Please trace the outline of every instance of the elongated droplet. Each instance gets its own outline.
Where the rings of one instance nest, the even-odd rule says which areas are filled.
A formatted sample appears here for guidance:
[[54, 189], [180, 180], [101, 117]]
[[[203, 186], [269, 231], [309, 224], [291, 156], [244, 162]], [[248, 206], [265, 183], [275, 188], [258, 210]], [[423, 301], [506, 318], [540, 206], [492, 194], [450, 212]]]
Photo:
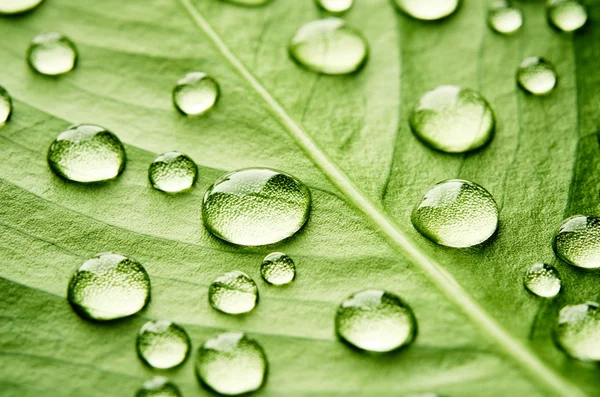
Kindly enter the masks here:
[[460, 0], [394, 0], [399, 9], [411, 17], [421, 20], [438, 20], [449, 16], [455, 12], [460, 4]]
[[176, 152], [168, 152], [157, 156], [150, 165], [148, 174], [150, 182], [155, 189], [171, 193], [175, 193], [185, 191], [189, 189], [195, 184], [198, 174], [197, 164], [188, 156], [182, 153]]
[[335, 14], [339, 14], [343, 13], [347, 11], [351, 8], [353, 4], [353, 0], [316, 0], [317, 5], [324, 10], [330, 13]]
[[209, 288], [208, 295], [210, 304], [216, 309], [222, 312], [230, 314], [237, 314], [246, 313], [254, 309], [258, 301], [258, 289], [255, 283], [247, 274], [237, 271], [232, 271], [224, 274], [216, 279]]
[[24, 13], [33, 9], [42, 3], [43, 0], [0, 0], [0, 14], [9, 15]]
[[258, 6], [266, 4], [272, 1], [273, 0], [222, 0], [224, 1], [235, 4], [246, 6]]
[[308, 219], [310, 213], [311, 199], [309, 190], [304, 184], [292, 176], [275, 170], [260, 168], [250, 168], [229, 173], [217, 179], [204, 196], [202, 211], [203, 222], [208, 230], [217, 237], [234, 244], [252, 246], [276, 243], [293, 235], [301, 229]]
[[69, 128], [58, 136], [50, 146], [47, 157], [50, 168], [58, 175], [70, 181], [86, 183], [104, 181], [116, 178], [124, 168], [126, 159], [125, 150], [120, 140], [114, 134], [99, 126], [91, 125], [77, 125]]
[[480, 148], [492, 139], [495, 125], [495, 119], [492, 109], [486, 100], [475, 91], [455, 86], [444, 85], [424, 94], [414, 108], [410, 116], [409, 122], [413, 132], [425, 144], [434, 149], [450, 153], [461, 153]]
[[506, 0], [494, 0], [491, 5], [488, 11], [488, 22], [491, 28], [495, 31], [502, 34], [511, 34], [519, 30], [523, 24], [523, 12], [518, 8], [514, 7], [510, 1]]
[[474, 246], [488, 240], [494, 233], [498, 226], [498, 207], [490, 193], [482, 187], [472, 182], [464, 180], [448, 180], [438, 183], [425, 193], [421, 201], [413, 210], [411, 218], [414, 227], [423, 235], [434, 242], [445, 246], [459, 248]]
[[411, 397], [445, 397], [441, 395], [436, 393], [421, 393], [423, 394], [419, 394], [408, 396]]
[[74, 310], [83, 317], [101, 321], [118, 319], [132, 315], [142, 310], [149, 300], [150, 294], [150, 279], [143, 266], [135, 260], [113, 253], [101, 253], [85, 261], [72, 277], [69, 284], [67, 298]]
[[593, 216], [578, 215], [569, 218], [562, 224], [554, 240], [554, 248], [557, 256], [567, 263], [576, 267], [592, 269], [600, 268], [600, 218]]
[[536, 57], [529, 57], [522, 61], [517, 73], [517, 79], [519, 86], [529, 93], [535, 95], [547, 95], [555, 88], [558, 78], [553, 65], [549, 62], [542, 58]]
[[78, 55], [76, 47], [72, 41], [60, 33], [53, 32], [41, 33], [34, 37], [28, 49], [27, 57], [29, 65], [38, 73], [52, 76], [64, 74], [71, 71], [76, 65]]
[[524, 279], [524, 284], [527, 290], [528, 290], [535, 295], [547, 298], [553, 298], [560, 292], [561, 286], [561, 280], [560, 275], [555, 267], [542, 263], [532, 265], [526, 272]]
[[296, 270], [294, 262], [288, 255], [280, 252], [274, 252], [265, 257], [261, 266], [261, 275], [266, 282], [273, 285], [283, 285], [288, 284], [293, 281], [296, 275]]
[[560, 311], [556, 330], [555, 334], [557, 343], [567, 355], [579, 360], [596, 362], [600, 361], [600, 312], [598, 303], [592, 302], [588, 302], [583, 304], [566, 306]]
[[258, 390], [265, 383], [267, 372], [267, 358], [262, 348], [258, 342], [249, 338], [243, 332], [226, 332], [206, 341], [204, 345], [199, 349], [196, 361], [196, 372], [202, 384], [206, 386], [213, 391], [223, 395], [238, 395]]
[[151, 367], [161, 369], [172, 368], [181, 364], [185, 361], [188, 356], [190, 349], [190, 341], [188, 335], [182, 327], [169, 321], [150, 321], [143, 325], [138, 334], [137, 339], [137, 349], [139, 357], [147, 364]]
[[347, 25], [344, 20], [336, 18], [327, 18], [308, 23], [301, 27], [293, 37], [289, 46], [289, 50], [291, 57], [304, 67], [315, 72], [333, 75], [349, 74], [357, 71], [364, 66], [368, 57], [368, 43], [361, 33]]
[[188, 74], [178, 81], [173, 91], [173, 100], [174, 104], [179, 111], [186, 115], [200, 115], [209, 111], [216, 103], [220, 95], [220, 91], [218, 83], [211, 77], [204, 73], [200, 72], [193, 72]]
[[0, 126], [7, 122], [10, 117], [12, 113], [12, 100], [10, 95], [4, 87], [0, 86]]
[[143, 383], [143, 384], [137, 392], [135, 396], [138, 397], [183, 397], [178, 387], [173, 383], [166, 378], [157, 376], [150, 380]]
[[579, 29], [584, 26], [588, 18], [588, 13], [586, 8], [579, 0], [548, 0], [547, 5], [547, 12], [549, 23], [559, 30], [565, 32], [571, 32]]

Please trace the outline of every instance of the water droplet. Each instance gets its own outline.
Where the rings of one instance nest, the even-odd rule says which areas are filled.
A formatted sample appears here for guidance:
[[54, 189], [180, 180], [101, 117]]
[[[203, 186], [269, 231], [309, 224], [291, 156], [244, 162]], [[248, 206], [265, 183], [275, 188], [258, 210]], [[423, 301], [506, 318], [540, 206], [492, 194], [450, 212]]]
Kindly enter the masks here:
[[37, 72], [41, 74], [54, 76], [64, 74], [71, 71], [76, 65], [78, 54], [74, 43], [69, 39], [60, 33], [53, 32], [37, 34], [31, 42], [28, 49], [27, 57], [29, 65]]
[[137, 350], [141, 359], [151, 367], [161, 369], [172, 368], [181, 364], [186, 360], [190, 350], [190, 341], [188, 336], [184, 329], [178, 325], [169, 321], [150, 321], [143, 325], [138, 334], [137, 339]]
[[431, 393], [431, 392], [429, 393], [425, 393], [413, 395], [409, 396], [411, 397], [445, 397], [441, 395], [436, 393]]
[[135, 260], [113, 253], [101, 253], [85, 261], [72, 277], [69, 284], [67, 298], [75, 311], [82, 316], [90, 319], [102, 321], [118, 319], [132, 315], [140, 311], [149, 302], [150, 292], [150, 279], [143, 266]]
[[571, 32], [579, 29], [584, 26], [588, 18], [587, 10], [583, 4], [576, 0], [548, 0], [547, 5], [547, 13], [549, 22], [557, 29], [564, 32]]
[[363, 67], [368, 57], [368, 43], [361, 33], [347, 25], [344, 20], [336, 18], [328, 18], [307, 23], [299, 29], [290, 42], [289, 49], [291, 57], [304, 67], [315, 72], [333, 75], [347, 74], [355, 72]]
[[224, 0], [224, 1], [235, 4], [246, 6], [258, 6], [263, 5], [268, 3], [273, 0]]
[[143, 383], [142, 387], [136, 392], [136, 397], [183, 397], [178, 387], [173, 383], [164, 377], [156, 376], [150, 380]]
[[474, 91], [456, 86], [445, 85], [436, 88], [424, 94], [415, 106], [409, 118], [409, 122], [413, 132], [425, 144], [434, 149], [450, 153], [461, 153], [477, 149], [483, 146], [492, 139], [495, 125], [495, 117], [489, 104], [481, 95]]
[[232, 271], [226, 273], [219, 277], [210, 285], [208, 293], [210, 304], [216, 309], [222, 312], [230, 314], [240, 314], [249, 312], [255, 308], [258, 300], [258, 289], [255, 283], [247, 274], [237, 271]]
[[211, 109], [216, 103], [219, 97], [220, 93], [219, 85], [213, 78], [202, 72], [193, 72], [188, 74], [178, 81], [173, 90], [173, 100], [174, 104], [179, 111], [186, 115], [200, 115], [205, 113]]
[[188, 156], [182, 153], [176, 152], [167, 152], [156, 157], [150, 165], [148, 173], [150, 182], [154, 188], [166, 192], [174, 193], [181, 192], [190, 189], [196, 181], [198, 174], [197, 164]]
[[593, 302], [576, 305], [568, 305], [561, 309], [555, 334], [557, 343], [567, 355], [579, 360], [596, 362], [600, 361], [600, 311], [597, 303]]
[[554, 248], [557, 256], [567, 263], [576, 267], [592, 269], [600, 268], [600, 218], [592, 216], [577, 215], [569, 218], [562, 224], [554, 240]]
[[284, 285], [293, 281], [296, 275], [296, 270], [294, 262], [288, 255], [280, 252], [275, 252], [266, 256], [263, 261], [260, 271], [263, 278], [267, 283], [274, 285]]
[[435, 185], [425, 193], [421, 201], [415, 208], [412, 213], [411, 219], [414, 226], [420, 233], [432, 241], [445, 246], [458, 248], [469, 247], [482, 243], [490, 238], [498, 228], [498, 207], [490, 193], [479, 185], [469, 181], [456, 179], [443, 181]]
[[345, 299], [338, 309], [335, 320], [335, 326], [337, 334], [342, 340], [359, 349], [375, 352], [389, 352], [410, 344], [415, 339], [417, 327], [416, 320], [411, 309], [402, 299], [395, 295], [381, 290], [366, 290], [352, 295]]
[[0, 14], [9, 15], [17, 14], [26, 12], [31, 10], [41, 4], [43, 0], [2, 0], [0, 3]]
[[227, 395], [238, 395], [255, 391], [264, 384], [267, 373], [267, 358], [262, 348], [258, 342], [249, 338], [243, 332], [226, 332], [206, 341], [204, 345], [199, 349], [196, 362], [196, 372], [201, 382], [210, 389], [220, 394]]
[[58, 175], [68, 180], [83, 183], [106, 181], [117, 177], [124, 168], [126, 159], [125, 150], [120, 140], [112, 133], [101, 127], [93, 125], [77, 125], [69, 128], [58, 136], [50, 146], [47, 157], [50, 168]]
[[421, 20], [438, 20], [449, 16], [455, 12], [460, 4], [460, 0], [395, 0], [395, 3], [399, 9], [411, 17]]
[[524, 284], [527, 290], [540, 297], [551, 298], [556, 296], [560, 292], [561, 286], [561, 280], [560, 275], [554, 267], [543, 263], [539, 263], [532, 266], [526, 271], [524, 279]]
[[521, 10], [513, 6], [512, 3], [507, 0], [494, 0], [491, 5], [488, 11], [488, 22], [492, 29], [501, 34], [511, 34], [519, 30], [523, 24], [523, 14]]
[[555, 87], [557, 83], [557, 74], [552, 64], [544, 59], [537, 57], [529, 57], [522, 61], [517, 73], [517, 79], [518, 83], [525, 91], [534, 95], [545, 95], [551, 92]]
[[311, 199], [309, 190], [304, 184], [292, 176], [275, 170], [260, 168], [251, 168], [231, 172], [217, 179], [204, 196], [202, 211], [203, 222], [211, 233], [228, 242], [240, 245], [253, 246], [276, 243], [293, 235], [301, 229], [308, 219], [310, 213]]
[[351, 8], [353, 4], [353, 0], [316, 0], [317, 5], [324, 10], [330, 13], [335, 14], [339, 14], [343, 13], [347, 11]]
[[9, 118], [12, 112], [12, 100], [9, 94], [4, 87], [0, 86], [0, 126], [2, 126]]

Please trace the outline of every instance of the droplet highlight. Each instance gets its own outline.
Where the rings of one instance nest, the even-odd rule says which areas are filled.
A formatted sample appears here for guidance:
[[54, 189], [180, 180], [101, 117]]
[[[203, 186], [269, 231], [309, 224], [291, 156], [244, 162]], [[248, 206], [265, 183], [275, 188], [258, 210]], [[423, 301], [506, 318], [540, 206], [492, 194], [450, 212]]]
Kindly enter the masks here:
[[182, 394], [177, 386], [166, 378], [157, 376], [150, 380], [143, 383], [136, 393], [135, 397], [182, 397]]
[[318, 6], [325, 11], [334, 14], [341, 14], [348, 11], [353, 5], [353, 0], [315, 0]]
[[150, 165], [148, 173], [150, 183], [155, 189], [169, 193], [176, 193], [189, 190], [196, 182], [198, 175], [198, 169], [196, 163], [188, 156], [179, 152], [167, 152], [156, 157]]
[[12, 100], [10, 95], [4, 87], [0, 86], [0, 126], [7, 122], [10, 117], [12, 113]]
[[0, 3], [0, 15], [11, 15], [23, 13], [32, 10], [41, 4], [43, 0], [2, 0]]
[[547, 95], [556, 87], [557, 83], [558, 77], [553, 65], [545, 59], [537, 57], [529, 57], [522, 61], [517, 73], [517, 79], [519, 86], [527, 92], [536, 96]]
[[220, 95], [220, 89], [218, 83], [213, 78], [202, 72], [193, 72], [188, 74], [178, 81], [173, 90], [173, 103], [178, 110], [185, 115], [191, 116], [204, 114], [214, 107], [218, 100]]
[[264, 259], [260, 269], [263, 279], [268, 283], [274, 285], [285, 285], [290, 283], [295, 279], [296, 273], [296, 268], [293, 260], [286, 254], [279, 252], [275, 252], [266, 256]]
[[460, 0], [394, 0], [397, 7], [406, 14], [411, 17], [419, 20], [430, 21], [445, 18], [453, 14], [458, 8], [460, 4]]
[[497, 32], [506, 35], [514, 33], [522, 27], [524, 18], [521, 10], [513, 6], [511, 1], [503, 0], [494, 0], [491, 4], [488, 13], [488, 22], [490, 27]]
[[557, 29], [564, 32], [572, 32], [578, 30], [586, 24], [588, 17], [588, 13], [586, 8], [580, 1], [574, 0], [548, 0], [547, 5], [547, 14], [549, 23]]
[[525, 273], [524, 280], [524, 285], [528, 291], [537, 296], [547, 298], [553, 298], [559, 294], [561, 287], [561, 280], [559, 272], [552, 266], [542, 263], [532, 265]]
[[554, 249], [557, 256], [570, 265], [582, 268], [591, 269], [600, 268], [600, 218], [594, 216], [576, 215], [565, 220], [554, 239]]
[[190, 351], [190, 341], [188, 335], [182, 327], [169, 321], [160, 320], [162, 321], [150, 321], [144, 324], [138, 333], [136, 345], [138, 354], [142, 361], [151, 367], [159, 369], [166, 369], [175, 367], [183, 363], [186, 359]]
[[597, 303], [593, 302], [587, 302], [587, 303], [575, 305], [569, 305], [560, 310], [555, 335], [557, 344], [568, 356], [582, 361], [595, 362], [600, 362], [600, 311]]
[[209, 301], [212, 307], [224, 313], [231, 314], [240, 314], [249, 312], [254, 309], [258, 301], [258, 289], [254, 281], [245, 273], [238, 271], [232, 271], [226, 273], [219, 277], [210, 285], [208, 293]]
[[29, 46], [27, 56], [28, 62], [32, 69], [39, 73], [44, 75], [55, 76], [67, 73], [74, 69], [76, 65], [78, 54], [77, 50], [73, 42], [68, 38], [60, 33], [53, 32], [41, 33], [34, 37]]

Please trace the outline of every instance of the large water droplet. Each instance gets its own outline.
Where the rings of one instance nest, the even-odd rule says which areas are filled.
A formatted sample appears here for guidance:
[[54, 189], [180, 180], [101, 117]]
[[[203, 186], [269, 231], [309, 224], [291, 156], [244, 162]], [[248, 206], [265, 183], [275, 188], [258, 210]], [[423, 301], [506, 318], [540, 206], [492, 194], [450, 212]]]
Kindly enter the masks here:
[[554, 240], [554, 248], [557, 255], [564, 261], [571, 265], [582, 268], [600, 268], [600, 218], [593, 216], [578, 215], [569, 218], [562, 224]]
[[183, 397], [178, 387], [173, 383], [166, 378], [157, 376], [150, 380], [143, 383], [136, 393], [135, 397]]
[[230, 314], [237, 314], [246, 313], [254, 309], [258, 300], [258, 289], [255, 283], [247, 274], [237, 271], [232, 271], [224, 274], [216, 279], [209, 287], [208, 295], [210, 304], [216, 309], [222, 312]]
[[579, 0], [548, 0], [547, 5], [547, 13], [549, 22], [557, 29], [566, 32], [571, 32], [579, 29], [584, 26], [588, 18], [588, 13], [586, 8]]
[[294, 262], [288, 255], [280, 252], [275, 252], [266, 256], [263, 261], [260, 271], [263, 278], [267, 283], [274, 285], [284, 285], [293, 281], [296, 275], [296, 270]]
[[532, 265], [526, 272], [524, 279], [524, 284], [527, 290], [536, 295], [541, 297], [550, 298], [555, 297], [560, 292], [561, 286], [561, 280], [559, 272], [552, 266], [542, 263]]
[[156, 157], [150, 165], [148, 174], [150, 182], [154, 188], [166, 192], [174, 193], [181, 192], [190, 189], [197, 180], [198, 172], [197, 166], [193, 160], [188, 156], [182, 153], [176, 152], [167, 152]]
[[186, 115], [200, 115], [205, 113], [211, 109], [216, 103], [219, 97], [220, 93], [219, 85], [213, 78], [202, 72], [193, 72], [188, 74], [178, 81], [173, 90], [173, 101], [176, 108]]
[[503, 34], [511, 34], [519, 30], [523, 24], [523, 14], [521, 10], [513, 6], [512, 3], [507, 0], [494, 0], [491, 5], [488, 11], [488, 22], [491, 28], [497, 32]]
[[426, 192], [421, 201], [413, 210], [411, 218], [413, 224], [420, 233], [429, 239], [441, 245], [458, 248], [474, 246], [488, 240], [494, 233], [498, 226], [498, 207], [490, 193], [482, 187], [472, 182], [464, 180], [448, 180], [438, 183]]
[[124, 148], [121, 142], [114, 134], [99, 126], [91, 125], [77, 125], [69, 128], [58, 136], [50, 146], [47, 157], [50, 168], [58, 175], [68, 180], [83, 183], [98, 182], [116, 178], [124, 168], [126, 157]]
[[304, 67], [315, 72], [334, 75], [346, 74], [358, 71], [366, 62], [368, 55], [368, 43], [361, 33], [347, 25], [342, 19], [334, 18], [328, 18], [307, 23], [299, 29], [290, 42], [289, 49], [291, 57]]
[[246, 6], [258, 6], [266, 4], [272, 1], [273, 0], [222, 0], [224, 1], [235, 4]]
[[135, 260], [113, 253], [101, 253], [84, 262], [71, 278], [68, 288], [67, 298], [74, 310], [83, 317], [101, 321], [118, 319], [132, 315], [140, 311], [150, 299], [150, 279], [143, 266]]
[[566, 354], [576, 359], [584, 361], [592, 361], [596, 362], [600, 361], [600, 311], [597, 303], [593, 302], [588, 302], [583, 304], [566, 306], [560, 311], [555, 336], [558, 344]]
[[202, 215], [204, 224], [211, 233], [224, 240], [238, 245], [253, 246], [276, 243], [295, 234], [307, 221], [310, 213], [311, 199], [309, 190], [303, 183], [290, 175], [274, 170], [262, 168], [251, 168], [228, 173], [216, 180], [206, 193], [203, 200]]
[[44, 75], [52, 75], [52, 76], [64, 74], [72, 70], [76, 64], [78, 55], [76, 47], [72, 41], [60, 33], [53, 32], [39, 34], [32, 40], [28, 49], [27, 57], [29, 65], [37, 72]]
[[9, 118], [12, 112], [12, 100], [10, 95], [4, 87], [0, 86], [0, 126], [2, 126]]
[[43, 0], [0, 0], [0, 14], [9, 15], [22, 13], [33, 9], [43, 2]]
[[267, 372], [267, 358], [261, 346], [255, 340], [248, 338], [243, 332], [226, 332], [206, 341], [204, 345], [199, 349], [196, 362], [196, 371], [201, 383], [216, 392], [225, 395], [238, 395], [255, 391], [264, 384]]
[[394, 0], [399, 9], [408, 15], [416, 19], [423, 20], [438, 20], [449, 16], [455, 12], [460, 4], [460, 0]]
[[324, 10], [330, 13], [335, 14], [339, 14], [343, 13], [347, 11], [351, 8], [353, 4], [353, 0], [316, 0], [317, 5]]
[[552, 64], [544, 59], [537, 57], [529, 57], [522, 61], [517, 73], [517, 79], [518, 83], [525, 91], [534, 95], [545, 95], [551, 92], [555, 87], [557, 83], [557, 74]]
[[185, 361], [190, 351], [190, 341], [188, 336], [184, 329], [178, 325], [169, 321], [149, 321], [141, 327], [137, 337], [137, 350], [141, 359], [151, 367], [161, 369], [172, 368], [179, 365]]
[[416, 336], [417, 326], [416, 320], [411, 309], [402, 299], [395, 295], [381, 290], [367, 290], [352, 295], [345, 299], [338, 309], [335, 319], [335, 326], [337, 334], [342, 340], [359, 349], [375, 352], [389, 352], [410, 344]]
[[428, 92], [423, 95], [415, 106], [410, 116], [409, 121], [412, 130], [419, 139], [431, 148], [450, 153], [461, 153], [480, 148], [492, 139], [495, 125], [495, 117], [489, 104], [481, 95], [474, 91], [456, 86], [445, 85]]

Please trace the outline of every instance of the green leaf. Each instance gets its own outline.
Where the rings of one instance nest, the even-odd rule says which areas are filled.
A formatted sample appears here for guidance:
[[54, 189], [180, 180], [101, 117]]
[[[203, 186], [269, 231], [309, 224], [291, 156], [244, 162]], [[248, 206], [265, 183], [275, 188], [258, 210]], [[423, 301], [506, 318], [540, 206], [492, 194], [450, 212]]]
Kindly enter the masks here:
[[[550, 242], [557, 227], [569, 214], [599, 214], [600, 154], [596, 131], [600, 122], [600, 1], [587, 0], [592, 21], [576, 35], [559, 34], [548, 26], [541, 1], [521, 2], [527, 20], [522, 31], [508, 38], [487, 29], [485, 1], [466, 0], [457, 15], [437, 23], [421, 23], [397, 13], [387, 0], [360, 0], [345, 18], [370, 41], [371, 57], [364, 71], [345, 77], [320, 76], [301, 69], [287, 57], [286, 43], [300, 25], [325, 15], [310, 1], [275, 0], [265, 7], [249, 8], [215, 0], [90, 1], [47, 0], [37, 10], [24, 16], [1, 19], [0, 82], [14, 97], [15, 113], [0, 133], [4, 161], [0, 164], [0, 254], [0, 351], [3, 396], [131, 396], [140, 383], [154, 374], [135, 357], [135, 332], [146, 319], [170, 319], [185, 325], [196, 348], [219, 329], [246, 330], [263, 344], [270, 361], [270, 374], [263, 396], [394, 396], [433, 391], [453, 396], [592, 396], [600, 394], [598, 368], [566, 358], [551, 341], [557, 310], [564, 304], [600, 299], [596, 275], [555, 261]], [[228, 170], [263, 165], [292, 173], [311, 186], [314, 203], [310, 221], [299, 235], [274, 247], [238, 248], [218, 241], [200, 226], [201, 195], [215, 178]], [[412, 206], [429, 186], [445, 178], [471, 179], [489, 189], [502, 208], [499, 234], [480, 248], [462, 250], [442, 248], [423, 239], [409, 223]], [[430, 151], [415, 139], [406, 123], [409, 109], [422, 93], [440, 84], [458, 84], [481, 91], [493, 106], [498, 120], [497, 134], [489, 147], [469, 155], [453, 156]], [[118, 251], [142, 261], [153, 281], [152, 302], [142, 314], [116, 324], [92, 324], [74, 315], [64, 297], [70, 275], [85, 258], [102, 251]], [[413, 306], [420, 328], [415, 345], [397, 354], [377, 357], [358, 353], [335, 340], [332, 316], [343, 297], [364, 288], [384, 288], [400, 295]], [[119, 180], [92, 187], [63, 182], [51, 173], [44, 158], [51, 140], [70, 123], [99, 123], [116, 133], [127, 145], [128, 165]], [[215, 312], [207, 303], [207, 285], [225, 270], [243, 270], [259, 281], [261, 259], [275, 248], [295, 258], [299, 277], [290, 288], [277, 289], [260, 282], [261, 302], [253, 313], [238, 318]], [[28, 42], [37, 32], [57, 30], [74, 39], [82, 59], [74, 73], [55, 79], [34, 74], [23, 61]], [[199, 182], [191, 193], [170, 197], [148, 187], [147, 166], [156, 154], [167, 150], [184, 151], [199, 163]], [[223, 95], [217, 107], [203, 118], [185, 118], [173, 109], [170, 92], [178, 78], [192, 70], [206, 71], [219, 80]], [[527, 96], [516, 87], [514, 73], [522, 58], [534, 55], [552, 60], [560, 76], [558, 89], [545, 99]], [[554, 301], [543, 301], [527, 293], [522, 286], [522, 270], [539, 261], [554, 262], [563, 276], [564, 290]], [[164, 373], [180, 385], [186, 396], [210, 395], [196, 383], [191, 359], [183, 367]]]

